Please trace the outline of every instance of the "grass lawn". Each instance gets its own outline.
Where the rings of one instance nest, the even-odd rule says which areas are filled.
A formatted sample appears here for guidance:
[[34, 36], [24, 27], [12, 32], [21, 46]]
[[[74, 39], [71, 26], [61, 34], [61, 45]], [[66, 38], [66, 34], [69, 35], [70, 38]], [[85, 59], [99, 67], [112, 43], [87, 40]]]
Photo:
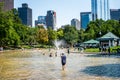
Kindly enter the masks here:
[[116, 49], [120, 48], [120, 46], [114, 46], [116, 47], [111, 47], [111, 49]]
[[99, 52], [99, 48], [88, 48], [90, 49], [85, 49], [84, 53], [85, 52]]

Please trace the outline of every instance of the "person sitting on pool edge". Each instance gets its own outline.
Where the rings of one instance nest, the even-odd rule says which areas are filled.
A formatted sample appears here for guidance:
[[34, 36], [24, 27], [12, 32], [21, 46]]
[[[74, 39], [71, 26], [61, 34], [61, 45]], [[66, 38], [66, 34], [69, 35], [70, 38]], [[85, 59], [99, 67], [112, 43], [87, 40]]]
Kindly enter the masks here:
[[65, 69], [66, 61], [66, 55], [65, 57], [64, 53], [62, 53], [61, 57], [62, 69], [63, 71]]

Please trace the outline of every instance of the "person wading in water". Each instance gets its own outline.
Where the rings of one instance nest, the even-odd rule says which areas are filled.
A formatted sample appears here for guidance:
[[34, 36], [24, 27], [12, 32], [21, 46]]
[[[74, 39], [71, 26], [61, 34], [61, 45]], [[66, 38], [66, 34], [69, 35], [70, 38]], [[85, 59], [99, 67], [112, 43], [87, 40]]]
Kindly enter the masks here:
[[63, 71], [65, 69], [66, 61], [66, 55], [65, 57], [64, 53], [62, 53], [61, 57], [62, 69]]

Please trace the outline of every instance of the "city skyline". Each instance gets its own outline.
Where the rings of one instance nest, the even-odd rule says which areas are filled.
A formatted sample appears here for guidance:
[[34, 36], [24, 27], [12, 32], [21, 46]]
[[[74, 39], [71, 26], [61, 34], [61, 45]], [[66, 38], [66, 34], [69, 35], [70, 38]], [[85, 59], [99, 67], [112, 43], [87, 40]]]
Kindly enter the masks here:
[[[46, 12], [49, 10], [54, 10], [56, 12], [57, 16], [57, 27], [61, 27], [63, 25], [70, 24], [70, 20], [74, 18], [81, 20], [80, 19], [80, 12], [90, 12], [91, 10], [91, 0], [84, 1], [82, 0], [70, 0], [72, 1], [68, 0], [65, 1], [61, 0], [58, 1], [54, 0], [45, 0], [47, 1], [43, 0], [39, 1], [39, 0], [34, 1], [26, 0], [15, 0], [14, 4], [15, 8], [16, 8], [20, 7], [22, 3], [26, 3], [30, 6], [33, 11], [33, 21], [32, 21], [34, 25], [34, 21], [38, 18], [37, 17], [42, 15], [46, 15]], [[115, 1], [111, 0], [110, 1], [110, 9], [118, 9], [120, 8], [119, 3], [120, 1], [118, 0]]]

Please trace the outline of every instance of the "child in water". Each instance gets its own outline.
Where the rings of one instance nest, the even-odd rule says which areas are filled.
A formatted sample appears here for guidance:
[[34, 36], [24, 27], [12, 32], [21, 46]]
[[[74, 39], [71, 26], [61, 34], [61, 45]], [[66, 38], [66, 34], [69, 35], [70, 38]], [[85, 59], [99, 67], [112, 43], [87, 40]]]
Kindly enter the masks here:
[[49, 57], [52, 57], [52, 53], [50, 53]]

